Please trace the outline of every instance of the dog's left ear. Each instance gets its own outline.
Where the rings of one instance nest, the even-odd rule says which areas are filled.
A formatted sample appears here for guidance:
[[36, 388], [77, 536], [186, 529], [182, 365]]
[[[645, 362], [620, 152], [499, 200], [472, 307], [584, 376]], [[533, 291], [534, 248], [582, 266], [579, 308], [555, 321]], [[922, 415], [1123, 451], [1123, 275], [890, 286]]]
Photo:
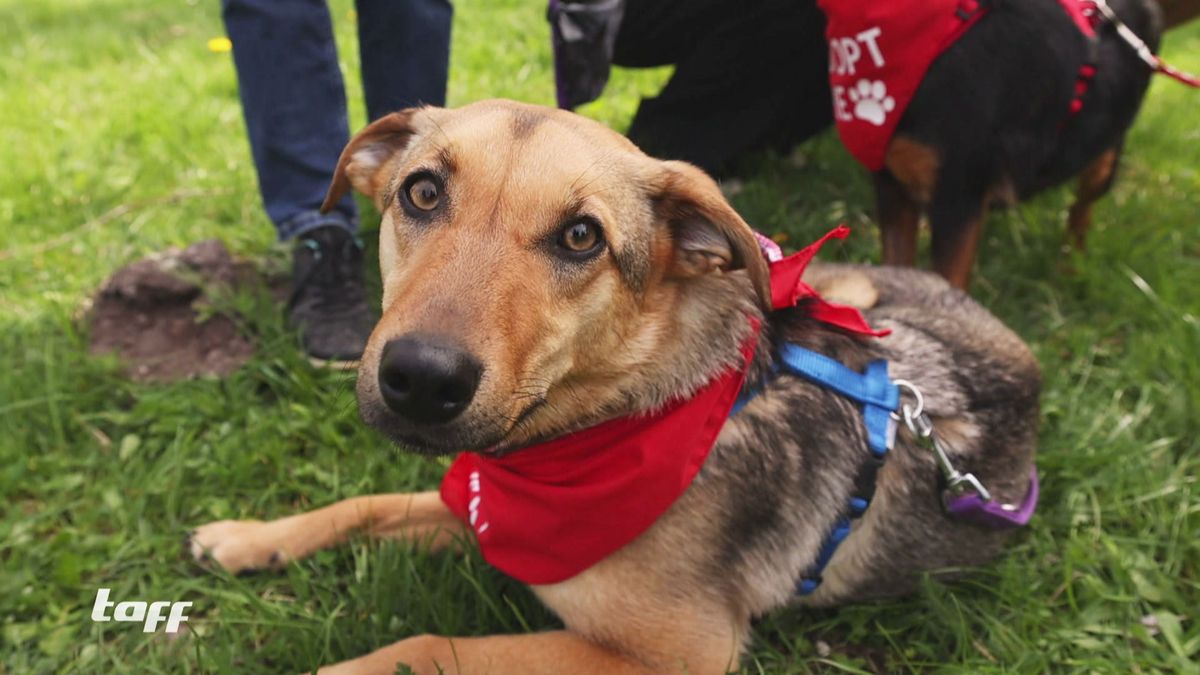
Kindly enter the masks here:
[[381, 171], [389, 159], [406, 147], [413, 134], [412, 119], [418, 109], [410, 108], [384, 116], [367, 126], [350, 141], [339, 158], [332, 181], [320, 210], [326, 214], [352, 187], [365, 195], [377, 200], [387, 178]]
[[659, 217], [669, 225], [675, 251], [670, 274], [677, 277], [693, 277], [742, 269], [747, 271], [763, 309], [770, 309], [771, 298], [768, 266], [751, 229], [726, 200], [715, 181], [700, 169], [686, 162], [664, 161], [654, 201]]

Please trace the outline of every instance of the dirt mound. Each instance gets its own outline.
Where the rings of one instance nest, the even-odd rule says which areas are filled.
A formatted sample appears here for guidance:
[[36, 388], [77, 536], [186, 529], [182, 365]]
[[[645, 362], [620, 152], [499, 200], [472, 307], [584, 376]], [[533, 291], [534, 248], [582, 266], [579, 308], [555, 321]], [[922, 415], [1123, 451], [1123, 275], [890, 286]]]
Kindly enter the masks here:
[[116, 271], [107, 281], [96, 296], [88, 319], [90, 326], [90, 350], [92, 354], [116, 353], [126, 366], [130, 378], [140, 381], [164, 382], [200, 376], [225, 376], [244, 364], [254, 352], [254, 345], [229, 316], [215, 311], [210, 302], [218, 294], [264, 283], [252, 264], [234, 260], [222, 242], [214, 239], [197, 243], [183, 250], [172, 249], [135, 262]]

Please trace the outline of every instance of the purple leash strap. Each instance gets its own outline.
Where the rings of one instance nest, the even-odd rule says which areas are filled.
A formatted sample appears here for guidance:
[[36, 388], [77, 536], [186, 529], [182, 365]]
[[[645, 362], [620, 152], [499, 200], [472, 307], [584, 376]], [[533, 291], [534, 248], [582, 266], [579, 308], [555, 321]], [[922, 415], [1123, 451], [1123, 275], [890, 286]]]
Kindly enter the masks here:
[[936, 434], [932, 421], [924, 409], [924, 399], [919, 389], [910, 381], [896, 379], [894, 384], [911, 395], [915, 403], [912, 407], [906, 404], [900, 405], [901, 414], [892, 413], [895, 418], [904, 422], [918, 444], [931, 451], [946, 483], [945, 509], [951, 516], [980, 525], [997, 529], [1010, 529], [1026, 525], [1035, 511], [1039, 495], [1039, 484], [1035, 466], [1030, 468], [1030, 479], [1026, 495], [1020, 505], [1002, 503], [994, 499], [983, 483], [972, 474], [960, 472], [951, 461], [952, 448]]
[[1025, 498], [1020, 505], [1005, 504], [992, 500], [983, 500], [978, 493], [967, 493], [952, 498], [946, 502], [946, 509], [949, 514], [957, 518], [977, 524], [998, 529], [1011, 529], [1021, 527], [1028, 523], [1036, 508], [1039, 496], [1039, 483], [1036, 468], [1031, 466], [1029, 484]]

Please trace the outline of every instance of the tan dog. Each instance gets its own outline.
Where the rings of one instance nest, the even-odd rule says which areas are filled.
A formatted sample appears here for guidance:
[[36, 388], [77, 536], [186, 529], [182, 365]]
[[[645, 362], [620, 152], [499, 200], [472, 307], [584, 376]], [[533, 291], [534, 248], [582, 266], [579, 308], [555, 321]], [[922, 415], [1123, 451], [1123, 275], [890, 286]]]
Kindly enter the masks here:
[[[384, 313], [361, 362], [357, 393], [364, 420], [418, 453], [444, 454], [466, 449], [502, 453], [612, 417], [647, 410], [693, 392], [739, 358], [740, 347], [752, 335], [747, 316], [765, 321], [750, 380], [767, 391], [726, 424], [699, 475], [680, 499], [637, 539], [569, 580], [532, 589], [564, 621], [565, 630], [526, 635], [458, 638], [416, 636], [321, 672], [390, 674], [400, 662], [420, 673], [722, 673], [738, 667], [753, 617], [791, 602], [796, 576], [811, 563], [866, 457], [859, 408], [832, 392], [791, 376], [765, 381], [775, 340], [788, 339], [860, 369], [872, 358], [889, 358], [893, 375], [918, 383], [941, 432], [958, 448], [955, 460], [985, 480], [998, 497], [1017, 502], [1023, 496], [1036, 440], [1039, 371], [1025, 345], [984, 310], [935, 276], [915, 271], [828, 266], [813, 270], [811, 281], [839, 299], [871, 307], [869, 321], [894, 333], [884, 341], [863, 340], [811, 320], [801, 308], [766, 314], [767, 272], [750, 229], [726, 202], [714, 182], [691, 165], [653, 160], [608, 128], [569, 113], [495, 100], [452, 110], [429, 108], [399, 112], [370, 125], [347, 146], [326, 204], [335, 202], [351, 186], [373, 197], [382, 215], [380, 248]], [[903, 434], [879, 475], [875, 504], [826, 569], [824, 585], [806, 601], [821, 604], [906, 592], [923, 571], [983, 562], [1000, 549], [1005, 534], [946, 518], [932, 458]], [[473, 537], [434, 492], [356, 498], [276, 521], [223, 521], [202, 526], [193, 535], [191, 551], [232, 571], [276, 567], [357, 534], [447, 545]], [[967, 386], [957, 374], [965, 368], [987, 386]]]

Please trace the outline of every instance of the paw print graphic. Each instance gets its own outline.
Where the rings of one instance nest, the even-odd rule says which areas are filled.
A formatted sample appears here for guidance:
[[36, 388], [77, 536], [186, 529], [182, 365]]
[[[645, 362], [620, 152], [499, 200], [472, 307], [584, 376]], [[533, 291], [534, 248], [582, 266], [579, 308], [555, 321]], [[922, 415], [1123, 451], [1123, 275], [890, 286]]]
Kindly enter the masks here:
[[849, 100], [853, 103], [853, 114], [859, 119], [870, 123], [876, 126], [882, 126], [886, 120], [887, 114], [895, 109], [895, 100], [887, 94], [886, 85], [883, 81], [862, 79], [848, 91]]

